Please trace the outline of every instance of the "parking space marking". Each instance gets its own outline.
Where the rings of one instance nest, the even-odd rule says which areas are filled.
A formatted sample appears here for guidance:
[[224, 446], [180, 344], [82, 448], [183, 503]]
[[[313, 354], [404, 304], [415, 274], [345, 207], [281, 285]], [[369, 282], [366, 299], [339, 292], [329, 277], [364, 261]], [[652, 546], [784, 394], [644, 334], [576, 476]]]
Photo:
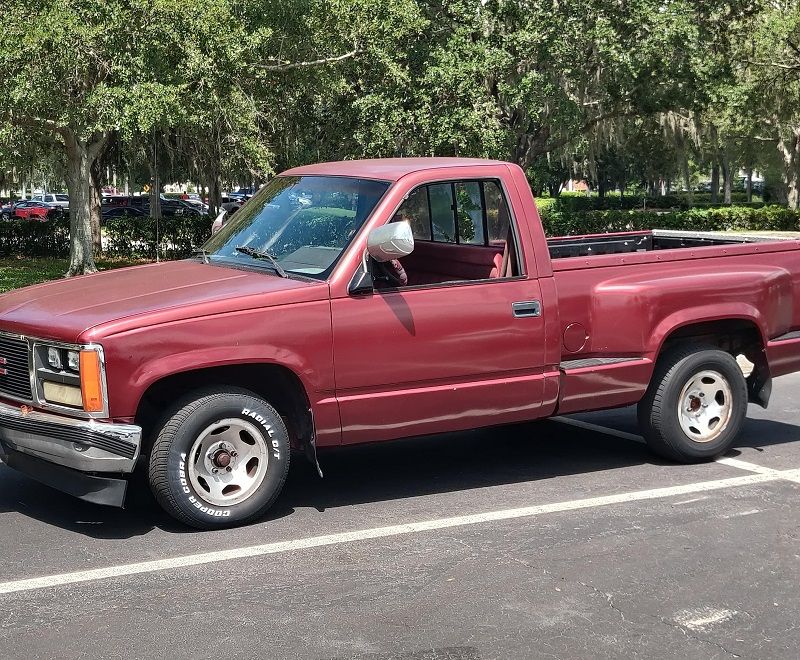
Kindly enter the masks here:
[[0, 595], [31, 591], [73, 584], [112, 579], [139, 574], [158, 572], [227, 561], [309, 549], [443, 529], [464, 527], [500, 521], [533, 517], [546, 514], [580, 510], [641, 501], [654, 500], [779, 481], [784, 477], [778, 474], [753, 473], [737, 477], [638, 491], [512, 509], [498, 510], [475, 514], [422, 521], [403, 524], [244, 547], [108, 567], [11, 581], [0, 583]]
[[721, 457], [715, 460], [718, 463], [732, 467], [752, 472], [763, 474], [776, 474], [785, 475], [785, 471], [783, 471], [759, 465], [751, 462], [729, 457]]
[[[759, 465], [751, 462], [729, 457], [718, 457], [715, 462], [739, 469], [760, 474], [775, 476], [780, 479], [800, 483], [800, 469], [780, 470]], [[642, 444], [646, 444], [645, 439], [641, 436], [629, 433], [612, 428], [579, 420], [558, 416], [549, 419], [579, 428], [609, 435]]]

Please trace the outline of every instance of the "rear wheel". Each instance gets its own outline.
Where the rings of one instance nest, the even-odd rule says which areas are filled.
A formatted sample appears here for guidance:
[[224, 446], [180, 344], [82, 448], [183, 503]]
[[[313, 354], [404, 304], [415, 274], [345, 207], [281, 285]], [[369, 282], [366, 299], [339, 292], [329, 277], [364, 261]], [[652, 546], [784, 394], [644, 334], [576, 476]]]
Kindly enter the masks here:
[[281, 417], [266, 401], [245, 390], [230, 388], [223, 392], [199, 393], [178, 404], [169, 414], [158, 432], [151, 454], [149, 476], [151, 488], [162, 507], [174, 517], [191, 526], [203, 529], [223, 528], [247, 523], [264, 515], [280, 493], [287, 475], [290, 457], [288, 433]]
[[639, 424], [650, 448], [662, 456], [683, 462], [694, 462], [711, 459], [728, 451], [739, 432], [746, 414], [748, 398], [746, 382], [740, 367], [731, 355], [712, 347], [688, 346], [667, 352], [658, 362], [650, 387], [638, 407]]

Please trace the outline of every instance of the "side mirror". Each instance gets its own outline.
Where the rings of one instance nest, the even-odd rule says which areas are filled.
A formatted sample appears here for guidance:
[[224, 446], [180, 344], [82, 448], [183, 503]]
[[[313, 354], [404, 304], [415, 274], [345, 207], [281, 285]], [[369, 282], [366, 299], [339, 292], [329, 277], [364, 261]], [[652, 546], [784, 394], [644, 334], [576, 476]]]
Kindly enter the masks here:
[[406, 222], [393, 222], [377, 228], [370, 232], [367, 242], [367, 251], [372, 258], [379, 262], [385, 262], [407, 256], [412, 253], [414, 246], [414, 239], [410, 225]]
[[219, 213], [212, 224], [212, 235], [216, 234], [224, 225], [227, 219], [228, 212], [223, 209]]
[[372, 294], [374, 291], [374, 281], [368, 263], [368, 254], [365, 250], [361, 263], [351, 279], [348, 288], [349, 295], [359, 295]]

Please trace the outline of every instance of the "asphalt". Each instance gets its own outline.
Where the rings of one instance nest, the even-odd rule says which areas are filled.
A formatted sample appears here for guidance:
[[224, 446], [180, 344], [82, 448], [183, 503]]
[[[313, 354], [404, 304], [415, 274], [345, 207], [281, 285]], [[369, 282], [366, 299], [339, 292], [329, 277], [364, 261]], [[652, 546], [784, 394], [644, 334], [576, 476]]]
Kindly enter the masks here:
[[[322, 456], [323, 480], [301, 459], [293, 463], [286, 489], [268, 519], [243, 529], [194, 533], [162, 514], [142, 483], [134, 484], [131, 504], [124, 512], [77, 502], [0, 466], [0, 593], [0, 626], [0, 658], [296, 658], [378, 660], [474, 660], [490, 658], [797, 658], [800, 647], [800, 473], [785, 472], [800, 469], [800, 375], [776, 379], [770, 410], [751, 407], [744, 431], [729, 457], [743, 462], [678, 465], [653, 457], [637, 439], [633, 409], [573, 416], [584, 428], [557, 420], [327, 452]], [[64, 574], [68, 583], [32, 586], [19, 581]], [[221, 553], [194, 565], [179, 565], [181, 558], [209, 552]], [[246, 556], [250, 547], [277, 543], [286, 549]], [[105, 577], [77, 581], [82, 571], [111, 567]], [[128, 574], [132, 563], [149, 562], [136, 574]], [[397, 533], [375, 535], [374, 530], [389, 526]]]

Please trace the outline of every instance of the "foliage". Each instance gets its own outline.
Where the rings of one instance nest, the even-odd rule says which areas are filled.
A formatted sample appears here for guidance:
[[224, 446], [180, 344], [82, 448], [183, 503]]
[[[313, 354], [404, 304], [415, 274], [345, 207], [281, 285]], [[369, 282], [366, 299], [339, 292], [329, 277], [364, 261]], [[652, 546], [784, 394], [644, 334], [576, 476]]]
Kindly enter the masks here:
[[122, 216], [108, 221], [105, 227], [105, 255], [117, 258], [157, 258], [173, 259], [188, 257], [210, 237], [211, 220], [205, 216], [191, 216], [187, 217], [173, 216], [155, 220], [149, 217], [135, 216]]
[[65, 217], [59, 217], [49, 221], [26, 220], [5, 221], [0, 223], [0, 256], [53, 257], [66, 257], [69, 253], [69, 220]]
[[[134, 185], [183, 180], [208, 191], [213, 214], [226, 187], [258, 185], [275, 172], [306, 162], [360, 157], [454, 155], [500, 158], [518, 163], [526, 170], [535, 193], [555, 196], [569, 178], [586, 179], [605, 201], [557, 201], [549, 207], [555, 214], [640, 209], [686, 209], [716, 204], [719, 186], [726, 201], [744, 203], [748, 195], [734, 192], [740, 167], [766, 173], [768, 201], [800, 206], [800, 5], [786, 2], [671, 0], [586, 0], [546, 3], [521, 0], [31, 0], [0, 0], [4, 28], [0, 46], [0, 190], [33, 179], [66, 180], [73, 198], [71, 271], [91, 270], [92, 249], [100, 250], [98, 186], [120, 178]], [[155, 252], [155, 230], [144, 226], [114, 230], [114, 251]], [[666, 195], [676, 182], [690, 189], [710, 173], [717, 175], [712, 195]], [[174, 235], [170, 250], [183, 253], [194, 239], [192, 230]], [[609, 195], [615, 188], [627, 192], [621, 199]]]
[[788, 209], [780, 206], [767, 206], [762, 208], [724, 207], [667, 212], [632, 210], [604, 210], [575, 213], [552, 211], [542, 218], [547, 236], [561, 236], [652, 229], [665, 229], [695, 231], [800, 231], [800, 211]]
[[[731, 206], [711, 202], [709, 193], [697, 193], [690, 196], [684, 193], [660, 196], [630, 195], [623, 196], [615, 195], [607, 195], [603, 197], [582, 194], [576, 195], [562, 194], [554, 198], [540, 198], [536, 200], [540, 213], [544, 217], [551, 213], [578, 213], [590, 211], [609, 210], [663, 210], [720, 207]], [[761, 208], [765, 203], [760, 201], [747, 202], [745, 193], [733, 193], [733, 203], [738, 207]]]

